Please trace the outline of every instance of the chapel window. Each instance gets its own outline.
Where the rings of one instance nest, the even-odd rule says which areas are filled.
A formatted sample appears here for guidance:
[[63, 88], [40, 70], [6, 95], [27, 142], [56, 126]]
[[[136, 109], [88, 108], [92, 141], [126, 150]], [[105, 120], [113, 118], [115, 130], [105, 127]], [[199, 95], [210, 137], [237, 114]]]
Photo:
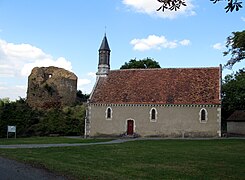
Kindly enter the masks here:
[[112, 118], [112, 111], [111, 107], [108, 107], [106, 111], [106, 118], [107, 120], [111, 120]]
[[151, 122], [155, 122], [157, 119], [157, 110], [154, 108], [153, 107], [150, 111], [150, 120]]
[[199, 117], [200, 122], [206, 122], [207, 120], [207, 110], [204, 108], [201, 109], [199, 114], [200, 118]]

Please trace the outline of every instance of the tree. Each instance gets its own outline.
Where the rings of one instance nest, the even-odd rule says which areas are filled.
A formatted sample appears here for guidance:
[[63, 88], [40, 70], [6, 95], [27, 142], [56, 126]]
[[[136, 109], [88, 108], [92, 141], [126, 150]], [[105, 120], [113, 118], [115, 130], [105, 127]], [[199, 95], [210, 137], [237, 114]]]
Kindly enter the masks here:
[[[177, 11], [182, 6], [187, 6], [185, 2], [185, 0], [158, 0], [158, 2], [162, 3], [162, 7], [161, 5], [157, 10], [158, 11], [162, 10], [163, 11], [166, 9], [168, 9], [172, 11], [173, 10]], [[226, 11], [227, 12], [231, 12], [235, 9], [236, 11], [240, 10], [241, 7], [242, 9], [242, 2], [237, 0], [227, 0], [227, 6], [225, 7]], [[218, 2], [222, 1], [224, 0], [209, 0], [215, 4]]]
[[126, 61], [124, 65], [122, 65], [120, 69], [132, 69], [134, 68], [139, 69], [154, 68], [161, 68], [158, 62], [157, 63], [154, 59], [150, 58], [147, 57], [147, 58], [140, 60], [132, 59], [127, 63]]
[[[240, 10], [241, 7], [242, 9], [242, 2], [237, 0], [227, 0], [228, 2], [226, 8], [225, 6], [226, 12], [226, 13], [230, 11], [231, 13], [235, 8], [236, 11]], [[209, 0], [212, 1], [214, 4], [221, 1], [223, 0]]]
[[36, 111], [31, 109], [27, 104], [25, 100], [26, 99], [21, 98], [20, 99], [14, 102], [10, 102], [3, 105], [5, 106], [0, 106], [0, 137], [4, 137], [6, 136], [7, 128], [8, 125], [13, 125], [17, 126], [17, 135], [23, 136], [27, 136], [30, 135], [31, 126], [37, 123], [38, 123], [38, 119], [40, 113]]
[[239, 62], [244, 59], [245, 59], [245, 30], [244, 30], [240, 32], [233, 32], [232, 35], [227, 38], [226, 46], [228, 49], [228, 50], [224, 52], [224, 56], [231, 55], [231, 57], [228, 61], [225, 66], [229, 68], [232, 68], [235, 63]]
[[47, 111], [42, 111], [29, 107], [25, 99], [21, 98], [19, 100], [12, 102], [8, 102], [3, 103], [4, 99], [0, 99], [0, 138], [6, 137], [7, 127], [9, 125], [13, 125], [17, 126], [17, 137], [34, 136], [43, 136], [52, 134], [67, 135], [82, 135], [84, 132], [85, 106], [84, 105], [68, 106], [62, 109], [58, 108], [54, 109], [50, 109]]
[[88, 99], [90, 95], [88, 94], [83, 94], [81, 90], [78, 90], [77, 93], [77, 100], [78, 104], [82, 102], [87, 102]]
[[4, 104], [9, 104], [10, 103], [10, 99], [8, 98], [3, 98], [1, 99], [0, 97], [0, 107], [6, 105]]
[[236, 110], [244, 110], [245, 108], [245, 68], [241, 70], [240, 70], [233, 75], [228, 75], [224, 78], [222, 86], [222, 116], [224, 119], [228, 118], [230, 114], [234, 112]]

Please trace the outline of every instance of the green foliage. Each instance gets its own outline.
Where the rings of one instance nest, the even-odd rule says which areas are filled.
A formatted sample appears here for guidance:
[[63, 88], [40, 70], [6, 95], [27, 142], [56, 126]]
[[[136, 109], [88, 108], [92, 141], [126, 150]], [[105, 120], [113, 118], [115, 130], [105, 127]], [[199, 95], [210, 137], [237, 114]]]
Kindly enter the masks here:
[[181, 6], [187, 6], [184, 0], [158, 0], [158, 2], [162, 3], [162, 6], [157, 9], [158, 12], [159, 10], [160, 12], [161, 8], [164, 13], [165, 9], [171, 10], [171, 11], [175, 10], [176, 12], [179, 8], [180, 9]]
[[78, 90], [77, 93], [77, 101], [80, 102], [87, 102], [88, 99], [90, 95], [88, 94], [83, 94], [81, 90]]
[[157, 63], [154, 59], [150, 58], [147, 57], [147, 58], [140, 60], [141, 59], [137, 60], [135, 57], [135, 59], [131, 59], [128, 64], [126, 61], [125, 64], [121, 66], [120, 70], [121, 69], [132, 69], [137, 68], [135, 69], [139, 68], [137, 69], [155, 68], [161, 68], [158, 62]]
[[78, 106], [71, 107], [67, 107], [63, 109], [63, 113], [65, 114], [67, 118], [66, 123], [67, 128], [65, 132], [68, 135], [77, 135], [77, 132], [80, 132], [79, 136], [84, 134], [84, 122], [86, 111], [85, 106], [77, 105]]
[[[239, 9], [242, 8], [242, 1], [234, 0], [228, 0], [227, 6], [225, 7], [226, 13], [229, 12], [231, 12], [235, 9], [237, 11], [241, 10]], [[224, 0], [209, 0], [212, 1], [214, 4], [218, 2], [219, 2]]]
[[223, 118], [226, 119], [233, 111], [238, 110], [244, 110], [245, 108], [245, 69], [243, 69], [233, 75], [229, 75], [225, 76], [222, 87], [222, 104], [223, 108], [222, 110]]
[[229, 49], [223, 53], [225, 55], [223, 56], [231, 55], [231, 58], [230, 58], [225, 66], [231, 68], [235, 63], [240, 62], [240, 61], [245, 59], [245, 30], [244, 30], [240, 32], [233, 32], [232, 35], [227, 38], [226, 47]]
[[0, 107], [1, 107], [9, 103], [10, 103], [10, 99], [8, 98], [3, 98], [1, 99], [0, 97]]
[[26, 105], [25, 100], [20, 98], [20, 99], [15, 102], [11, 102], [7, 103], [0, 107], [0, 137], [4, 137], [6, 136], [7, 128], [8, 125], [13, 125], [17, 126], [17, 134], [22, 134], [20, 135], [26, 136], [27, 135], [30, 128], [30, 125], [32, 125], [38, 122], [38, 117], [39, 113], [37, 111], [33, 110], [28, 106]]
[[62, 109], [51, 109], [47, 111], [40, 111], [32, 108], [28, 106], [25, 99], [21, 99], [14, 102], [4, 103], [0, 99], [0, 137], [6, 137], [7, 129], [7, 125], [13, 125], [17, 126], [17, 137], [24, 136], [44, 136], [52, 134], [63, 135], [82, 135], [84, 130], [84, 124], [85, 108], [83, 105], [79, 105], [71, 107], [66, 107]]
[[[156, 10], [158, 11], [162, 10], [164, 12], [165, 10], [169, 10], [171, 11], [175, 10], [176, 11], [180, 9], [180, 7], [184, 6], [188, 6], [187, 5], [185, 2], [185, 0], [156, 0], [161, 3], [163, 4]], [[228, 12], [232, 12], [234, 10], [239, 11], [242, 7], [242, 1], [234, 0], [227, 0], [227, 4], [224, 9], [226, 10], [226, 14]], [[209, 0], [215, 4], [218, 2], [222, 1], [224, 0]]]

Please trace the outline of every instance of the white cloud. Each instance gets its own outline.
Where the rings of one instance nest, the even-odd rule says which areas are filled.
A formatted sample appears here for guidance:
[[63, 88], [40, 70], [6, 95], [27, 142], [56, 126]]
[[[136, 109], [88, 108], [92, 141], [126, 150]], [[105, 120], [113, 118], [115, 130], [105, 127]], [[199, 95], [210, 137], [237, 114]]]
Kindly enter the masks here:
[[152, 49], [157, 49], [159, 50], [163, 48], [171, 48], [169, 49], [175, 48], [181, 45], [181, 46], [185, 46], [190, 45], [190, 40], [185, 39], [181, 41], [175, 40], [171, 41], [167, 40], [165, 36], [162, 36], [150, 35], [146, 38], [140, 39], [134, 39], [129, 43], [133, 45], [133, 49], [136, 50], [140, 51], [144, 51]]
[[187, 16], [192, 16], [196, 14], [194, 10], [194, 5], [192, 4], [192, 0], [187, 0], [185, 1], [187, 5], [188, 6], [182, 6], [179, 10], [175, 11], [165, 10], [163, 13], [160, 9], [160, 11], [156, 11], [162, 4], [155, 0], [123, 0], [122, 2], [129, 7], [134, 11], [141, 13], [147, 14], [152, 16], [156, 16], [161, 18], [165, 18], [172, 19], [176, 18], [180, 16], [186, 15]]
[[0, 82], [0, 90], [6, 90], [8, 88], [4, 86], [6, 86], [6, 82]]
[[16, 85], [16, 88], [23, 90], [27, 90], [27, 86], [23, 85]]
[[6, 98], [6, 97], [10, 98], [11, 101], [13, 101], [17, 99], [19, 99], [19, 97], [25, 98], [26, 97], [26, 93], [27, 89], [26, 86], [22, 85], [12, 86], [7, 85], [5, 86], [0, 86], [1, 93], [0, 94], [0, 98]]
[[55, 59], [50, 55], [45, 53], [39, 48], [36, 47], [29, 44], [19, 44], [9, 43], [5, 41], [0, 39], [0, 57], [1, 61], [0, 68], [0, 77], [19, 77], [20, 75], [24, 76], [28, 76], [33, 68], [37, 66], [40, 67], [55, 66], [60, 67], [66, 69], [70, 71], [72, 70], [71, 62], [62, 57]]
[[[88, 73], [88, 74], [82, 77], [78, 78], [78, 82], [77, 89], [82, 91], [82, 92], [86, 94], [91, 93], [91, 91], [93, 87], [95, 82], [96, 76], [92, 75], [92, 73]], [[95, 74], [94, 72], [93, 74]]]
[[[31, 72], [34, 67], [41, 67], [54, 66], [63, 68], [72, 71], [72, 67], [71, 62], [65, 59], [64, 57], [54, 58], [50, 55], [45, 53], [39, 48], [36, 47], [29, 44], [20, 44], [10, 43], [0, 39], [0, 77], [3, 82], [0, 83], [0, 90], [1, 88], [0, 98], [8, 97], [12, 100], [18, 99], [18, 97], [26, 97], [27, 83], [27, 77]], [[13, 85], [18, 84], [20, 85]]]
[[9, 88], [5, 87], [1, 87], [0, 85], [0, 90], [7, 90]]
[[[80, 79], [79, 77], [78, 82], [78, 87], [82, 87], [80, 86], [86, 85], [91, 83], [91, 80], [87, 79]], [[78, 88], [78, 89], [79, 89], [80, 88]]]
[[212, 44], [212, 48], [218, 50], [220, 50], [224, 48], [224, 44], [223, 46], [222, 43], [217, 43], [213, 45]]
[[94, 72], [89, 72], [87, 75], [94, 78], [96, 77], [96, 73]]
[[91, 92], [96, 81], [96, 73], [94, 72], [90, 72], [85, 75], [80, 76], [78, 79], [78, 84], [77, 89], [82, 91], [83, 93], [87, 94], [91, 93]]
[[242, 21], [244, 21], [245, 23], [245, 17], [241, 17]]
[[56, 60], [48, 58], [43, 59], [41, 60], [37, 60], [31, 63], [28, 63], [24, 65], [21, 71], [21, 75], [24, 76], [28, 76], [31, 72], [31, 70], [35, 67], [43, 67], [54, 66], [66, 69], [70, 71], [72, 70], [71, 62], [67, 61], [65, 58], [61, 57]]
[[185, 39], [185, 40], [180, 41], [179, 43], [184, 46], [186, 46], [190, 45], [190, 40]]

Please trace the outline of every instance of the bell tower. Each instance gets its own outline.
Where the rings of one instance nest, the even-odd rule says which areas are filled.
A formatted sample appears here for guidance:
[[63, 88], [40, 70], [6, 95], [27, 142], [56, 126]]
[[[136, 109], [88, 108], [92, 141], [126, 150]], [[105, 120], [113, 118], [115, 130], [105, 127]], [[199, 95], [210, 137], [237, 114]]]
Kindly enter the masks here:
[[99, 50], [99, 57], [98, 72], [96, 74], [98, 77], [105, 76], [107, 75], [110, 69], [110, 51], [112, 50], [110, 50], [106, 35], [107, 34], [105, 34], [100, 47]]

